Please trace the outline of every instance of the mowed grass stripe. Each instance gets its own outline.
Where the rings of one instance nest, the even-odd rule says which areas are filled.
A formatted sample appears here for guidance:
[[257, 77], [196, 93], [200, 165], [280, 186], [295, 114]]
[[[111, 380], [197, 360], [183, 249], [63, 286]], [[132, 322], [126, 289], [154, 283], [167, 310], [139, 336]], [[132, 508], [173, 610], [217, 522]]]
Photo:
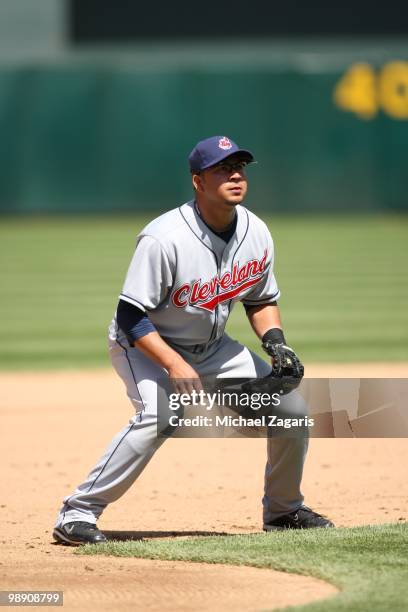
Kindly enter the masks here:
[[[276, 252], [276, 274], [282, 293], [280, 304], [287, 337], [305, 361], [388, 361], [408, 359], [408, 309], [407, 256], [408, 220], [403, 216], [375, 216], [371, 217], [272, 217], [266, 219], [274, 237]], [[107, 365], [106, 333], [134, 248], [137, 233], [150, 218], [146, 215], [35, 218], [3, 218], [0, 228], [0, 279], [2, 294], [0, 305], [0, 368], [34, 368]], [[247, 323], [243, 308], [237, 304], [228, 326], [229, 332], [261, 354], [258, 342]]]

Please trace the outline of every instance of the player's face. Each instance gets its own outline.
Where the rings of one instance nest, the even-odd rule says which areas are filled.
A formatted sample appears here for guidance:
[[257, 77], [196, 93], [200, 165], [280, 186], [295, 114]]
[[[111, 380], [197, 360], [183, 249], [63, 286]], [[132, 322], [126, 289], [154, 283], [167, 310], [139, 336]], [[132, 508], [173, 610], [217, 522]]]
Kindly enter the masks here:
[[247, 192], [247, 181], [245, 169], [247, 163], [241, 159], [231, 157], [208, 169], [203, 171], [200, 175], [199, 187], [201, 192], [208, 201], [219, 203], [223, 202], [234, 206], [242, 202]]

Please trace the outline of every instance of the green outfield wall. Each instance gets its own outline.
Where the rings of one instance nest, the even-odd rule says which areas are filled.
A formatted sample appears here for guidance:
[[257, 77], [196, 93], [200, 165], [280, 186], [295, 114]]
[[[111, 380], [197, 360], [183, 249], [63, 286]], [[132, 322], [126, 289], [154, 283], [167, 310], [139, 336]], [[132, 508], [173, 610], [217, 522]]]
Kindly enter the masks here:
[[343, 54], [307, 53], [244, 53], [234, 55], [199, 53], [175, 52], [80, 55], [34, 64], [0, 64], [0, 211], [5, 213], [103, 211], [147, 209], [164, 210], [190, 198], [190, 181], [186, 158], [195, 141], [213, 134], [226, 134], [254, 152], [259, 163], [248, 170], [251, 182], [248, 200], [254, 208], [271, 212], [328, 211], [408, 210], [408, 52]]

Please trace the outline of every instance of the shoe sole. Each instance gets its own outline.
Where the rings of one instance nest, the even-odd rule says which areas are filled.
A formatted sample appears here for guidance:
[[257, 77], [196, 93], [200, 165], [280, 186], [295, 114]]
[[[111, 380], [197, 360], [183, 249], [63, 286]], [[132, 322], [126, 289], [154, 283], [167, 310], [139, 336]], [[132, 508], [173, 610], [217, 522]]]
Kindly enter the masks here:
[[275, 531], [284, 531], [291, 528], [286, 527], [278, 526], [263, 525], [263, 530], [264, 532]]
[[264, 525], [262, 530], [266, 532], [273, 531], [298, 530], [313, 529], [325, 529], [332, 528], [336, 527], [334, 525], [330, 525], [305, 527], [288, 527], [278, 526]]

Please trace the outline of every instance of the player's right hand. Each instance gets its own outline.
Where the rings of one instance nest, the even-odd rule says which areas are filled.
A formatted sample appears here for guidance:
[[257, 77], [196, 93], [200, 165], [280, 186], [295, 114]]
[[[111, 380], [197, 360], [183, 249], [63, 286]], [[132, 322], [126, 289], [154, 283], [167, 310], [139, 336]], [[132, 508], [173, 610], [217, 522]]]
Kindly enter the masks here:
[[176, 392], [181, 394], [184, 393], [190, 394], [194, 390], [199, 392], [203, 389], [199, 375], [187, 362], [180, 357], [172, 364], [168, 367], [168, 373]]

